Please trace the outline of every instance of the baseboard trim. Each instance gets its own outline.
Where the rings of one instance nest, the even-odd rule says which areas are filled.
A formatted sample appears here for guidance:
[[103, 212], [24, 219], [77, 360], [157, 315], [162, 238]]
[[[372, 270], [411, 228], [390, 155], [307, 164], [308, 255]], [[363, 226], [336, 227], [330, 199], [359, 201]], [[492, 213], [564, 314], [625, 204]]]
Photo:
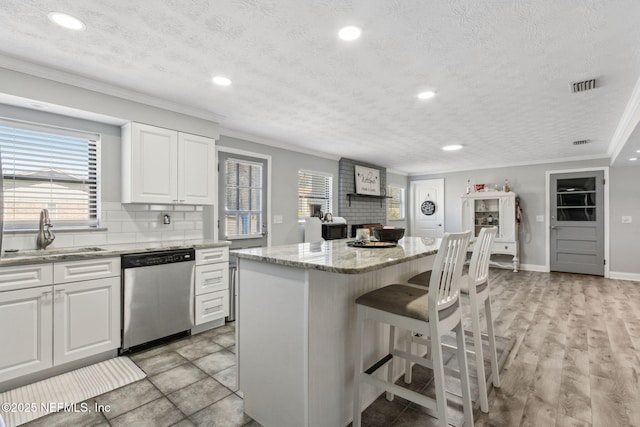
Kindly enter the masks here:
[[640, 274], [638, 273], [633, 273], [617, 272], [611, 271], [609, 274], [609, 278], [614, 279], [622, 280], [635, 281], [640, 281]]
[[549, 271], [545, 265], [525, 264], [520, 264], [520, 270], [538, 272], [549, 272]]

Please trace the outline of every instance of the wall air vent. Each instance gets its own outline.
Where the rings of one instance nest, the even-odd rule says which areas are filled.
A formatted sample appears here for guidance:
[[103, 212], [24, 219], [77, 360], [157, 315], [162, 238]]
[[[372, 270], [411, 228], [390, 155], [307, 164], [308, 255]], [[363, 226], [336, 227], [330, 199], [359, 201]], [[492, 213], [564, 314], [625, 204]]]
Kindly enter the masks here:
[[591, 90], [596, 88], [596, 79], [592, 79], [583, 81], [577, 82], [575, 82], [570, 84], [570, 88], [572, 93], [584, 92], [585, 91]]
[[577, 140], [572, 142], [573, 145], [576, 146], [588, 144], [591, 141], [587, 140]]

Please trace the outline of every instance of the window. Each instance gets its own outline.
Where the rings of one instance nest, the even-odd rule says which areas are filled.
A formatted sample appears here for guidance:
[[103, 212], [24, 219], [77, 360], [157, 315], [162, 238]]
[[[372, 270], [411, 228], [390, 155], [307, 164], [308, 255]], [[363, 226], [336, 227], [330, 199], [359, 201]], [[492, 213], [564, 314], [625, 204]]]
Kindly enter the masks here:
[[405, 202], [404, 197], [405, 189], [402, 187], [390, 185], [388, 187], [387, 195], [392, 198], [388, 199], [387, 208], [387, 215], [388, 219], [393, 220], [405, 220]]
[[2, 157], [2, 172], [4, 180], [4, 229], [38, 229], [40, 210], [47, 208], [55, 228], [95, 227], [98, 225], [98, 145], [99, 135], [90, 134], [64, 129], [4, 119], [0, 119], [0, 153]]
[[316, 172], [300, 170], [298, 176], [298, 217], [301, 219], [305, 217], [312, 216], [312, 207], [309, 205], [320, 205], [321, 212], [332, 212], [332, 176]]
[[228, 239], [248, 237], [262, 237], [263, 209], [262, 197], [263, 191], [263, 164], [232, 158], [228, 158], [225, 162], [225, 234]]

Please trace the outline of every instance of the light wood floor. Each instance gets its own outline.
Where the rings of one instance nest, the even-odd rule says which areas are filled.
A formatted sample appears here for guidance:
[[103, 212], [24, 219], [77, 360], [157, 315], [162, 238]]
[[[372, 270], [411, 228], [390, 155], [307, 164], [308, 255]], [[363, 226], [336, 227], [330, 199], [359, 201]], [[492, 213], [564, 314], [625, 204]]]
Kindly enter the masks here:
[[490, 393], [490, 413], [475, 412], [476, 426], [640, 426], [640, 283], [573, 274], [526, 272], [513, 273], [507, 270], [491, 269], [491, 288], [496, 334], [507, 337], [514, 337], [516, 341], [501, 373], [502, 387]]

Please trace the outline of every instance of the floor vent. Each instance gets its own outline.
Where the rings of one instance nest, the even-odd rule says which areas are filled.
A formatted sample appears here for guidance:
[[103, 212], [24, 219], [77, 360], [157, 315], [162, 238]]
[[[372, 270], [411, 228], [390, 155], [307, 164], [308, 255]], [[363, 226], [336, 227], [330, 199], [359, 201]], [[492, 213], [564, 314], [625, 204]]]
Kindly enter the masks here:
[[576, 146], [588, 144], [591, 141], [587, 140], [577, 140], [572, 142], [573, 145]]
[[582, 92], [594, 89], [596, 88], [596, 79], [589, 79], [591, 80], [586, 80], [584, 81], [571, 83], [570, 88], [571, 86], [571, 92], [574, 93]]

